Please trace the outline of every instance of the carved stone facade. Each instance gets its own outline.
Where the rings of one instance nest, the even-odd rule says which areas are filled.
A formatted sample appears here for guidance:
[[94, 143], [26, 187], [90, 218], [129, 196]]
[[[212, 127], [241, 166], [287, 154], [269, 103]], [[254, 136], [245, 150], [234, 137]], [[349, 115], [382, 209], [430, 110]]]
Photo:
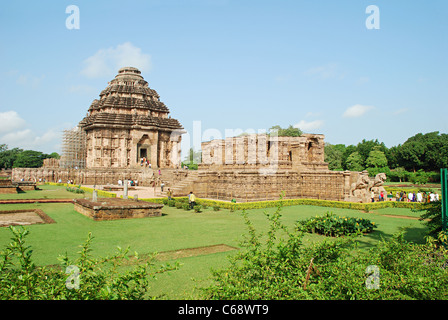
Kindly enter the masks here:
[[214, 170], [236, 168], [267, 170], [288, 169], [298, 172], [310, 170], [317, 171], [328, 170], [328, 165], [324, 161], [324, 136], [320, 134], [304, 134], [299, 137], [283, 137], [271, 136], [264, 134], [251, 134], [243, 136], [228, 138], [224, 140], [214, 140], [202, 143], [201, 147], [202, 151], [202, 161], [201, 168]]
[[88, 110], [88, 115], [78, 124], [86, 133], [86, 147], [87, 153], [86, 168], [140, 168], [142, 158], [149, 163], [152, 168], [174, 168], [180, 165], [180, 146], [183, 129], [179, 121], [169, 116], [169, 110], [160, 99], [159, 94], [148, 86], [148, 82], [144, 80], [139, 70], [131, 67], [120, 68], [118, 74], [100, 94], [100, 99], [95, 99]]
[[[202, 143], [202, 160], [194, 183], [178, 188], [174, 187], [174, 193], [178, 195], [185, 195], [192, 191], [199, 197], [228, 200], [233, 199], [239, 202], [262, 200], [277, 200], [282, 193], [285, 198], [303, 198], [360, 202], [370, 202], [372, 190], [376, 197], [382, 189], [381, 185], [386, 177], [378, 176], [373, 180], [368, 177], [367, 172], [333, 171], [328, 170], [328, 164], [324, 162], [324, 136], [315, 134], [304, 134], [299, 137], [272, 137], [254, 134], [250, 135], [209, 141]], [[359, 184], [359, 180], [368, 181], [366, 185]]]

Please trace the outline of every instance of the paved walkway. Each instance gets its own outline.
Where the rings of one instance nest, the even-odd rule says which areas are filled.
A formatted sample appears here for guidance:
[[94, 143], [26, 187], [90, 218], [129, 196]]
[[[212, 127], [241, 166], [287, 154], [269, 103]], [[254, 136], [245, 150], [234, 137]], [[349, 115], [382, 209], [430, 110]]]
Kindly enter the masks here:
[[[128, 190], [128, 196], [133, 197], [137, 195], [139, 199], [154, 198], [156, 198], [155, 194], [155, 190], [160, 189], [160, 187], [149, 187], [137, 186], [135, 187], [131, 187], [135, 189], [133, 190]], [[103, 191], [111, 192], [117, 194], [117, 197], [123, 196], [124, 192], [125, 191], [108, 191], [107, 189]], [[103, 190], [103, 186], [101, 185], [96, 185], [96, 189], [99, 190]], [[84, 186], [93, 189], [94, 185], [82, 185]]]

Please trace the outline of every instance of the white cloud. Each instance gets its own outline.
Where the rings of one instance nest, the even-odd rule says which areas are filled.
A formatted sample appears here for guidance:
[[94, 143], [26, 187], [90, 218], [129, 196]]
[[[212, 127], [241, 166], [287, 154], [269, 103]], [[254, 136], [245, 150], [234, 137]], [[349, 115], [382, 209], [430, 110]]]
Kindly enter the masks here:
[[407, 108], [402, 108], [400, 109], [399, 109], [393, 112], [394, 115], [397, 115], [405, 113], [410, 110]]
[[20, 74], [16, 81], [17, 84], [25, 86], [28, 86], [34, 89], [38, 88], [40, 84], [41, 84], [45, 77], [45, 75], [42, 75], [39, 77], [27, 74], [22, 74], [21, 76]]
[[320, 79], [326, 80], [327, 79], [343, 79], [345, 76], [345, 72], [341, 71], [337, 64], [331, 63], [329, 64], [311, 68], [304, 72], [305, 75]]
[[24, 127], [26, 123], [24, 119], [21, 118], [17, 112], [13, 111], [7, 111], [5, 112], [0, 112], [0, 134], [5, 133], [7, 133]]
[[98, 50], [94, 55], [89, 57], [83, 61], [84, 66], [80, 73], [90, 78], [95, 78], [115, 75], [120, 68], [128, 66], [137, 68], [143, 71], [148, 71], [150, 67], [150, 55], [142, 53], [142, 50], [129, 42], [124, 43], [113, 47]]
[[360, 77], [357, 81], [357, 84], [361, 85], [369, 82], [370, 80], [370, 78], [366, 76], [364, 76]]
[[370, 110], [374, 108], [373, 106], [368, 106], [357, 104], [346, 109], [346, 110], [343, 115], [343, 117], [349, 118], [353, 118], [360, 117]]
[[0, 137], [1, 143], [5, 143], [11, 148], [17, 147], [20, 148], [46, 152], [53, 152], [51, 146], [59, 142], [61, 138], [61, 133], [53, 129], [50, 129], [41, 135], [38, 135], [30, 129], [23, 130], [10, 132]]
[[304, 120], [301, 120], [301, 121], [293, 126], [296, 128], [298, 128], [302, 130], [302, 131], [306, 131], [315, 130], [321, 128], [324, 122], [321, 120], [317, 120], [308, 122]]
[[307, 112], [305, 116], [306, 117], [318, 117], [322, 115], [322, 112], [313, 112], [309, 111], [311, 112]]
[[0, 144], [7, 144], [11, 149], [16, 147], [20, 148], [46, 152], [54, 152], [54, 145], [60, 141], [62, 136], [59, 130], [51, 128], [42, 134], [38, 134], [29, 128], [25, 120], [21, 118], [19, 114], [15, 111], [9, 111], [5, 112], [0, 112]]

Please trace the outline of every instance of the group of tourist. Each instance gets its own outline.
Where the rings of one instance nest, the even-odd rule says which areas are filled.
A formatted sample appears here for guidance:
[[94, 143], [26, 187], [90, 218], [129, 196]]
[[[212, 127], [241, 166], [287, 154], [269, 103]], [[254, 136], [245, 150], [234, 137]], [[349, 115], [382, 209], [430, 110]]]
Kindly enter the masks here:
[[396, 194], [397, 200], [397, 201], [418, 202], [430, 202], [439, 201], [439, 195], [438, 193], [430, 192], [422, 192], [418, 191], [417, 193], [413, 192], [410, 192], [406, 194], [407, 193], [403, 191], [401, 192]]
[[[439, 194], [431, 191], [431, 192], [418, 191], [417, 193], [411, 192], [406, 193], [406, 191], [396, 192], [395, 201], [417, 202], [422, 203], [439, 201]], [[386, 197], [391, 201], [394, 197], [391, 191], [387, 194], [382, 190], [378, 196], [378, 201], [385, 201]], [[375, 200], [375, 195], [373, 191], [371, 197], [373, 203]]]
[[[128, 186], [137, 186], [138, 184], [138, 180], [129, 179], [128, 182]], [[123, 186], [123, 182], [124, 183], [120, 178], [118, 181], [118, 185], [121, 186]]]
[[144, 157], [140, 159], [140, 166], [143, 167], [143, 166], [151, 168], [151, 163], [149, 162], [150, 161], [145, 158], [147, 157]]

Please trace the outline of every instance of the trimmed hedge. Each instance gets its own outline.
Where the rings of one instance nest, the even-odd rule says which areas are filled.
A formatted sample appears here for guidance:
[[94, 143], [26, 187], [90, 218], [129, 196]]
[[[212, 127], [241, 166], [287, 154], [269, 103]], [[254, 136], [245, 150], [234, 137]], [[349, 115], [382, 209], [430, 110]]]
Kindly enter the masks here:
[[[93, 193], [94, 188], [90, 188], [79, 185], [63, 183], [59, 183], [47, 182], [45, 184], [56, 186], [63, 186], [69, 188], [74, 188], [83, 190], [88, 192]], [[99, 197], [111, 198], [115, 198], [117, 195], [114, 193], [96, 189], [97, 193]]]
[[[206, 205], [210, 207], [216, 207], [234, 210], [255, 209], [270, 208], [280, 206], [287, 206], [306, 205], [326, 207], [339, 208], [370, 211], [374, 209], [391, 208], [397, 208], [422, 209], [422, 203], [410, 202], [386, 201], [370, 203], [357, 203], [340, 201], [336, 201], [312, 199], [289, 199], [275, 200], [251, 202], [239, 203], [234, 203], [223, 201], [207, 199], [198, 199], [197, 197], [196, 203], [202, 205]], [[150, 198], [146, 199], [140, 199], [140, 200], [157, 203], [163, 203], [164, 198]], [[188, 201], [188, 197], [177, 197], [179, 198], [174, 198], [176, 202], [183, 201], [181, 202]]]

